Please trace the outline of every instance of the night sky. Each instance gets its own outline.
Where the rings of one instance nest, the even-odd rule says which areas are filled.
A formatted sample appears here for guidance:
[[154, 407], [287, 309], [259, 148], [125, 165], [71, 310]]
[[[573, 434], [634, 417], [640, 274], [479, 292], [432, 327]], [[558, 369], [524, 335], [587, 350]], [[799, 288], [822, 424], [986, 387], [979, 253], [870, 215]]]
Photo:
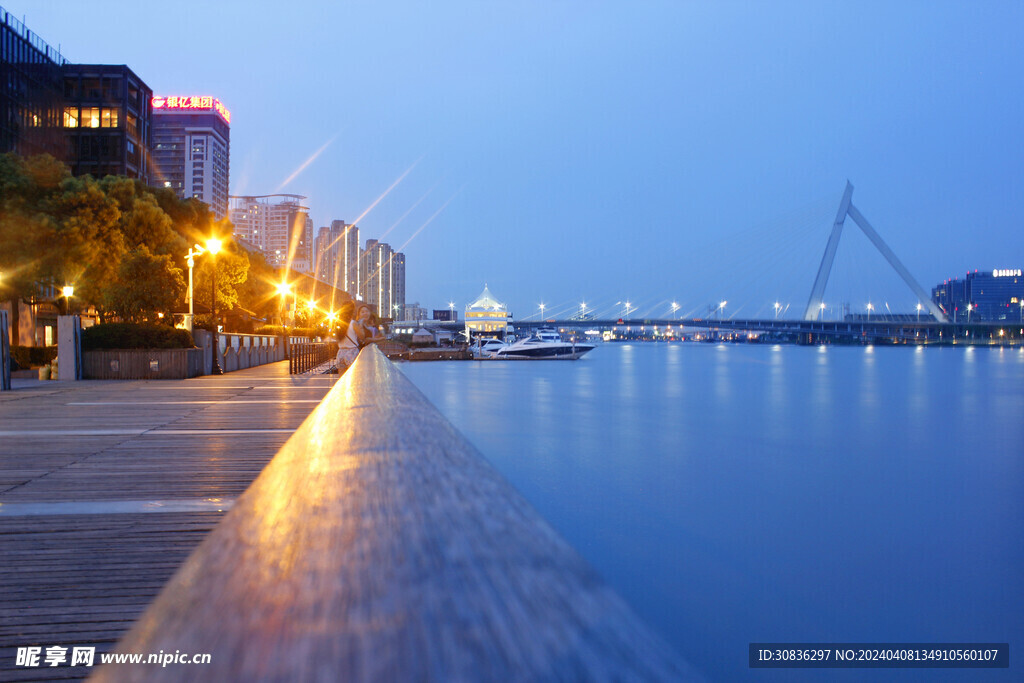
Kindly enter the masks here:
[[[1024, 267], [1020, 203], [1024, 193], [1024, 41], [1024, 4], [1017, 2], [497, 2], [71, 2], [64, 0], [0, 0], [4, 7], [73, 62], [128, 64], [158, 95], [215, 95], [231, 110], [231, 194], [305, 194], [317, 229], [334, 219], [359, 220], [363, 238], [381, 238], [407, 254], [407, 299], [429, 308], [464, 307], [486, 284], [519, 317], [532, 316], [543, 301], [550, 317], [580, 304], [617, 316], [628, 299], [641, 315], [667, 315], [673, 300], [694, 316], [725, 299], [727, 315], [771, 316], [777, 300], [795, 317], [805, 304], [847, 178], [853, 182], [855, 203], [926, 289], [969, 270]], [[861, 307], [869, 300], [912, 312], [915, 299], [849, 221], [825, 301]]]

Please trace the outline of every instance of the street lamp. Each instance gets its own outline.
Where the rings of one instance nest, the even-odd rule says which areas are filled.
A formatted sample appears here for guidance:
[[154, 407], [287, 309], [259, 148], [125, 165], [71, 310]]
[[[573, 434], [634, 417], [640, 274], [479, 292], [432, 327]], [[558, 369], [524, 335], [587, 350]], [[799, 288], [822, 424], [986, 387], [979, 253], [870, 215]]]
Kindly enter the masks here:
[[206, 249], [199, 244], [195, 244], [186, 255], [188, 269], [189, 271], [188, 290], [189, 312], [187, 324], [187, 328], [191, 333], [193, 329], [194, 313], [194, 298], [193, 279], [194, 257], [205, 253]]
[[780, 308], [781, 310], [781, 305], [777, 300], [774, 304], [775, 315], [775, 319], [778, 319]]
[[580, 315], [581, 319], [585, 319], [586, 313], [586, 304], [585, 302], [581, 302], [580, 308], [581, 312]]
[[825, 302], [821, 302], [819, 306], [821, 312], [819, 316], [819, 320], [824, 320], [825, 311], [827, 306]]
[[727, 301], [723, 300], [719, 305], [718, 310], [719, 315], [719, 319], [721, 320], [724, 314], [724, 309], [727, 305]]
[[671, 306], [674, 321], [676, 318], [677, 320], [677, 312], [680, 308], [678, 304], [679, 303], [673, 302], [672, 301]]
[[65, 314], [70, 315], [70, 299], [74, 293], [74, 285], [65, 285], [62, 289], [62, 293], [66, 300]]
[[224, 374], [219, 362], [219, 350], [218, 331], [216, 309], [216, 285], [217, 265], [216, 256], [222, 248], [222, 240], [215, 238], [211, 238], [207, 240], [206, 249], [212, 256], [212, 268], [213, 272], [211, 282], [211, 305], [213, 356], [211, 371], [211, 375], [220, 375]]
[[916, 305], [917, 317], [917, 322], [920, 322], [920, 315], [922, 308], [923, 308], [921, 303], [917, 303]]
[[453, 301], [450, 301], [448, 305], [450, 309], [450, 317], [451, 321], [455, 321], [454, 308], [455, 310], [455, 305]]
[[631, 311], [631, 303], [627, 300], [624, 305], [625, 307], [625, 317], [628, 318]]
[[546, 307], [545, 303], [540, 303], [539, 305], [541, 320], [543, 323], [544, 319], [544, 311]]
[[974, 307], [972, 303], [968, 303], [967, 308], [968, 317], [967, 318], [967, 323], [970, 324], [970, 321], [971, 313]]

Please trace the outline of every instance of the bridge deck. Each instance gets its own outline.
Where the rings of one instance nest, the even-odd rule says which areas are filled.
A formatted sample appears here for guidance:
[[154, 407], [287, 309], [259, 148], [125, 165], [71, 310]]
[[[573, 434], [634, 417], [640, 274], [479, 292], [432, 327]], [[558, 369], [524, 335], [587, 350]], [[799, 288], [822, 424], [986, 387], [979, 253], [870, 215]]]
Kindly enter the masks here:
[[73, 680], [87, 677], [95, 667], [15, 667], [18, 646], [67, 647], [97, 646], [97, 653], [109, 651], [184, 560], [334, 384], [338, 376], [289, 377], [286, 361], [220, 376], [180, 381], [25, 383], [0, 398], [0, 680]]

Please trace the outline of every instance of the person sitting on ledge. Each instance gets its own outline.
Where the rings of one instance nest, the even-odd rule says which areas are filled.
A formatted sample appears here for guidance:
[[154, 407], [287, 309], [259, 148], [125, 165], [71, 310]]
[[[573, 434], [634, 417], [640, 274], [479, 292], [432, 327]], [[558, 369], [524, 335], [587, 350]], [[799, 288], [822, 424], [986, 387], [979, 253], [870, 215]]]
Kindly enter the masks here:
[[371, 325], [372, 310], [367, 304], [360, 302], [346, 302], [342, 307], [340, 312], [341, 324], [338, 331], [339, 339], [339, 350], [336, 358], [338, 373], [344, 372], [354, 361], [360, 349], [367, 344], [384, 340], [383, 336], [377, 336], [377, 328]]

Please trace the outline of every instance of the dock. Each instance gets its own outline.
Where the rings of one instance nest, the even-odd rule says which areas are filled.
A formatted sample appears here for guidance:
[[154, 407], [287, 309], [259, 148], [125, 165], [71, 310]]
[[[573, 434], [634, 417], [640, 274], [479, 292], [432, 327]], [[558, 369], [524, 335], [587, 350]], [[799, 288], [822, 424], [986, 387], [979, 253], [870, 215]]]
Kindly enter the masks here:
[[188, 556], [218, 522], [334, 384], [338, 376], [291, 377], [285, 361], [227, 374], [179, 381], [14, 382], [16, 391], [0, 393], [0, 680], [82, 680], [96, 670], [85, 666], [16, 667], [16, 649], [28, 646], [96, 646], [96, 657], [112, 648]]

